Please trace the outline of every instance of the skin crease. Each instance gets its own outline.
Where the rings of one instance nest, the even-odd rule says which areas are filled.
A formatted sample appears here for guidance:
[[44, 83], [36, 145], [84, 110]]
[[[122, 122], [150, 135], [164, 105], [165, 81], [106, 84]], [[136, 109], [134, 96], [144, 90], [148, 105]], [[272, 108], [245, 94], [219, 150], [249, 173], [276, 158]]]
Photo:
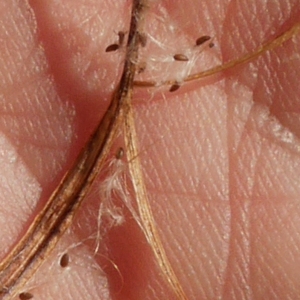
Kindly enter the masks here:
[[[282, 46], [251, 63], [201, 81], [189, 83], [173, 93], [168, 93], [168, 87], [136, 91], [134, 97], [136, 120], [142, 163], [149, 197], [168, 256], [189, 299], [299, 299], [299, 205], [299, 99], [300, 37], [296, 36]], [[0, 220], [1, 256], [5, 255], [16, 240], [21, 237], [37, 210], [42, 206], [74, 159], [105, 110], [122, 69], [123, 49], [115, 53], [105, 53], [105, 48], [118, 40], [117, 31], [128, 29], [130, 1], [106, 4], [110, 1], [82, 0], [71, 1], [37, 0], [26, 1], [4, 0], [0, 3], [1, 18], [0, 84], [1, 92], [0, 122], [1, 204]], [[277, 36], [299, 20], [300, 6], [298, 1], [245, 1], [187, 1], [183, 8], [181, 2], [169, 0], [150, 8], [145, 21], [148, 43], [141, 53], [141, 61], [146, 61], [146, 71], [138, 76], [142, 79], [182, 78], [190, 65], [162, 60], [184, 51], [197, 60], [192, 63], [193, 70], [202, 70], [252, 51], [265, 41]], [[161, 276], [146, 242], [135, 223], [126, 213], [125, 225], [113, 228], [101, 241], [101, 255], [93, 256], [93, 243], [85, 239], [95, 232], [97, 213], [99, 206], [99, 188], [94, 188], [77, 218], [75, 226], [62, 240], [53, 254], [24, 290], [33, 293], [36, 299], [175, 299]], [[213, 35], [215, 47], [211, 49], [194, 50], [193, 43], [200, 35]], [[70, 265], [63, 269], [59, 267], [59, 258], [66, 250], [70, 255]], [[98, 263], [103, 267], [107, 276], [97, 267]], [[151, 37], [162, 42], [156, 45]], [[122, 145], [121, 137], [116, 146]], [[112, 262], [119, 267], [118, 273]]]

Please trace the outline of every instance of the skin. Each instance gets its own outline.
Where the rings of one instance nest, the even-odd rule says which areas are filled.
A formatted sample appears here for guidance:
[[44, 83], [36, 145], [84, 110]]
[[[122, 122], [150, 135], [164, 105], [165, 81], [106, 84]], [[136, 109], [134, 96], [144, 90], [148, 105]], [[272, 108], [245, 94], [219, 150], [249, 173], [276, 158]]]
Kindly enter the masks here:
[[[297, 299], [299, 292], [300, 207], [299, 158], [300, 145], [299, 108], [300, 35], [251, 63], [201, 81], [188, 83], [172, 94], [164, 87], [135, 91], [134, 102], [141, 159], [150, 200], [161, 236], [171, 263], [189, 299]], [[23, 1], [3, 0], [0, 5], [1, 17], [0, 36], [1, 40], [0, 63], [1, 115], [0, 122], [1, 206], [0, 219], [1, 257], [5, 256], [13, 244], [21, 237], [39, 208], [44, 204], [64, 173], [71, 165], [105, 110], [122, 70], [123, 49], [113, 53], [105, 53], [105, 48], [118, 40], [117, 31], [128, 29], [130, 1], [120, 1], [116, 4], [104, 4], [109, 1], [84, 0], [68, 1], [40, 0]], [[139, 79], [180, 79], [189, 71], [184, 62], [161, 61], [183, 51], [198, 59], [192, 62], [193, 70], [200, 71], [245, 54], [283, 32], [299, 20], [300, 5], [298, 0], [254, 1], [187, 1], [183, 9], [181, 1], [162, 1], [162, 8], [151, 9], [145, 22], [148, 43], [141, 53], [141, 60], [146, 62], [146, 70]], [[38, 299], [174, 299], [156, 264], [144, 237], [125, 208], [126, 223], [112, 229], [101, 239], [99, 255], [92, 254], [95, 247], [93, 239], [86, 239], [96, 232], [101, 187], [102, 175], [78, 215], [74, 225], [24, 291], [29, 291]], [[195, 50], [193, 42], [204, 33], [214, 36], [215, 48]], [[66, 250], [70, 255], [70, 265], [66, 268], [59, 267], [59, 258]], [[112, 152], [112, 156], [123, 141], [121, 136]], [[156, 46], [151, 37], [162, 43]]]

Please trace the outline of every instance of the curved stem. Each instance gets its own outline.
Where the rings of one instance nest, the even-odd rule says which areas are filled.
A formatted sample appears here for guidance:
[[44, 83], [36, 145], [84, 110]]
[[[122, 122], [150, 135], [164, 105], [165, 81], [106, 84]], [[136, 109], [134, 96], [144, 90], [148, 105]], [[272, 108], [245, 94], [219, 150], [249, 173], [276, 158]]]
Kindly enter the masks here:
[[103, 166], [105, 159], [117, 133], [132, 97], [133, 82], [135, 71], [135, 62], [137, 61], [139, 40], [138, 35], [138, 28], [144, 8], [143, 0], [133, 0], [131, 20], [124, 68], [120, 82], [112, 98], [111, 103], [104, 116], [86, 145], [82, 150], [71, 169], [65, 175], [56, 189], [50, 197], [45, 206], [42, 210], [36, 217], [21, 241], [17, 244], [0, 265], [0, 298], [5, 299], [15, 296], [18, 291], [35, 272], [41, 264], [53, 249], [65, 231], [71, 224], [74, 216], [81, 204], [95, 178]]
[[[260, 56], [266, 52], [276, 48], [280, 46], [285, 42], [300, 32], [300, 23], [296, 23], [289, 29], [274, 39], [265, 43], [261, 46], [252, 52], [227, 62], [204, 71], [189, 75], [182, 82], [188, 82], [201, 79], [207, 77], [214, 75], [221, 72], [232, 68], [249, 62], [255, 59]], [[152, 80], [142, 81], [134, 81], [134, 85], [140, 88], [160, 86], [169, 85], [173, 85], [179, 82], [173, 79], [169, 79], [162, 82], [158, 83]]]

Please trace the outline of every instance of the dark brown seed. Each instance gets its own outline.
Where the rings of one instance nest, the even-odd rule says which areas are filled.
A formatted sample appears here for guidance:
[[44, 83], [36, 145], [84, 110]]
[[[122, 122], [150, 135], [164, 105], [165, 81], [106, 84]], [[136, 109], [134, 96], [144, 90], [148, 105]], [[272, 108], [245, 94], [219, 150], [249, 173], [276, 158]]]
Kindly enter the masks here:
[[117, 151], [115, 155], [116, 159], [122, 159], [122, 158], [124, 155], [124, 150], [121, 146]]
[[211, 37], [209, 36], [203, 36], [199, 37], [196, 41], [196, 45], [199, 46], [206, 42], [207, 41], [211, 39]]
[[209, 48], [213, 48], [215, 44], [212, 42], [209, 43]]
[[33, 298], [33, 295], [31, 293], [27, 292], [23, 292], [19, 294], [19, 299], [22, 300], [28, 300]]
[[60, 266], [63, 268], [67, 267], [69, 264], [69, 255], [68, 253], [64, 253], [61, 257], [60, 262]]
[[146, 68], [146, 64], [147, 63], [144, 62], [140, 63], [137, 67], [137, 73], [139, 74], [144, 72]]
[[144, 87], [152, 87], [156, 86], [156, 82], [154, 81], [136, 81], [136, 80], [133, 82], [135, 86]]
[[143, 33], [139, 33], [138, 36], [140, 45], [143, 47], [145, 47], [147, 43], [147, 38], [146, 34]]
[[145, 66], [140, 66], [139, 68], [138, 66], [137, 73], [139, 74], [143, 73], [145, 70], [146, 69]]
[[105, 52], [111, 52], [115, 51], [119, 49], [119, 45], [117, 44], [113, 44], [109, 45], [106, 49]]
[[188, 61], [189, 60], [187, 56], [183, 54], [176, 54], [173, 56], [174, 60], [179, 61]]
[[173, 92], [179, 89], [180, 87], [181, 86], [177, 83], [176, 83], [172, 85], [169, 90], [171, 92]]
[[120, 47], [121, 46], [122, 46], [124, 42], [125, 38], [125, 32], [121, 31], [118, 32], [119, 42], [118, 41]]

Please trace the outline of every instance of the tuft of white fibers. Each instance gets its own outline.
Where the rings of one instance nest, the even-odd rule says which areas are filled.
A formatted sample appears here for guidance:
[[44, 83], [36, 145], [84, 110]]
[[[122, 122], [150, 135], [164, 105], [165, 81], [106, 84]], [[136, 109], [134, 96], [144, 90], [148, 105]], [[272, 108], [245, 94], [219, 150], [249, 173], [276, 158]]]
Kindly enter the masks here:
[[[200, 70], [204, 70], [220, 62], [219, 54], [213, 49], [213, 37], [207, 35], [211, 32], [203, 32], [202, 40], [197, 36], [186, 32], [178, 27], [177, 20], [172, 18], [166, 8], [160, 5], [147, 14], [143, 34], [147, 41], [146, 45], [139, 48], [139, 57], [138, 66], [142, 64], [142, 73], [139, 67], [136, 78], [139, 81], [148, 81], [155, 82], [157, 86], [164, 85], [166, 81], [181, 83], [189, 76], [196, 73]], [[179, 55], [185, 56], [187, 60], [177, 60], [173, 58]], [[208, 37], [208, 39], [203, 39], [203, 37]]]
[[[128, 178], [126, 175], [126, 163], [122, 159], [122, 157], [118, 157], [118, 154], [108, 163], [108, 174], [105, 179], [101, 183], [99, 188], [100, 202], [97, 219], [97, 227], [96, 240], [95, 255], [98, 251], [102, 236], [110, 229], [113, 227], [122, 225], [125, 221], [124, 213], [122, 208], [116, 204], [116, 200], [120, 200], [129, 211], [137, 223], [142, 228], [139, 216], [132, 204], [132, 197], [129, 191], [127, 186]], [[122, 151], [124, 150], [120, 148]]]

